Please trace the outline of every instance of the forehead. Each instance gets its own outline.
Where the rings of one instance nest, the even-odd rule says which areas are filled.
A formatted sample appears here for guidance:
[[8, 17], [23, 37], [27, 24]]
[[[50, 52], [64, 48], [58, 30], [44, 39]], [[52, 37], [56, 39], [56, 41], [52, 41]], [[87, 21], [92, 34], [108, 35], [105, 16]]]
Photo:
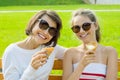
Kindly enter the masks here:
[[86, 22], [91, 22], [91, 20], [86, 16], [78, 16], [80, 15], [76, 16], [73, 18], [73, 25], [77, 25], [75, 24], [80, 25]]
[[57, 28], [55, 27], [57, 27], [56, 22], [51, 19], [48, 15], [44, 15], [40, 18], [48, 22], [49, 26]]

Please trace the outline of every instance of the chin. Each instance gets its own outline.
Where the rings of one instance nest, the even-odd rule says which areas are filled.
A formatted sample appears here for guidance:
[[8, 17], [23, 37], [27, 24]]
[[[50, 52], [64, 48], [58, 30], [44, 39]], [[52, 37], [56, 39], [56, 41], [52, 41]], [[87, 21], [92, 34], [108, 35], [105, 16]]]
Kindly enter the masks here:
[[86, 38], [88, 37], [83, 38], [79, 37], [79, 39], [83, 42], [87, 42], [90, 41]]

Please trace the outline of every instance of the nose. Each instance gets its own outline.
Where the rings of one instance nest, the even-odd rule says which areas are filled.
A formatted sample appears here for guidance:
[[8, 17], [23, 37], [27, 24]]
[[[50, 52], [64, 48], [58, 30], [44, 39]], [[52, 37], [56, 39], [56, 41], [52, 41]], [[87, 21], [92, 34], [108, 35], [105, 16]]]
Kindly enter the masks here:
[[84, 31], [82, 27], [79, 32], [80, 34], [84, 34], [85, 33], [85, 29]]
[[48, 32], [49, 28], [48, 27], [45, 31], [44, 29], [44, 33], [47, 34], [48, 34]]

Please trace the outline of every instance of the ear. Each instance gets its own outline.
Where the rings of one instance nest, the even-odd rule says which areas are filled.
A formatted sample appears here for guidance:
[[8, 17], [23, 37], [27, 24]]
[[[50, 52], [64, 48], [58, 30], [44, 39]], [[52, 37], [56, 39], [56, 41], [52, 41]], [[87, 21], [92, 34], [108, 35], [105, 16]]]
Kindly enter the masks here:
[[96, 22], [94, 23], [95, 27], [95, 30], [99, 29], [98, 28], [98, 22]]

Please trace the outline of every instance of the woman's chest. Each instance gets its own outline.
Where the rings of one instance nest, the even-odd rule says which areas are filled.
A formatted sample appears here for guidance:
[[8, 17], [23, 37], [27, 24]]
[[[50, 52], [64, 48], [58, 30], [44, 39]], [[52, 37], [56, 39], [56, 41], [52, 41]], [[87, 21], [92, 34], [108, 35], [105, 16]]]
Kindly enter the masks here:
[[[104, 51], [97, 51], [94, 53], [95, 57], [97, 63], [101, 63], [106, 65], [107, 63], [107, 53]], [[76, 63], [80, 61], [85, 55], [84, 53], [86, 52], [76, 52], [74, 56], [73, 57], [73, 63]]]

